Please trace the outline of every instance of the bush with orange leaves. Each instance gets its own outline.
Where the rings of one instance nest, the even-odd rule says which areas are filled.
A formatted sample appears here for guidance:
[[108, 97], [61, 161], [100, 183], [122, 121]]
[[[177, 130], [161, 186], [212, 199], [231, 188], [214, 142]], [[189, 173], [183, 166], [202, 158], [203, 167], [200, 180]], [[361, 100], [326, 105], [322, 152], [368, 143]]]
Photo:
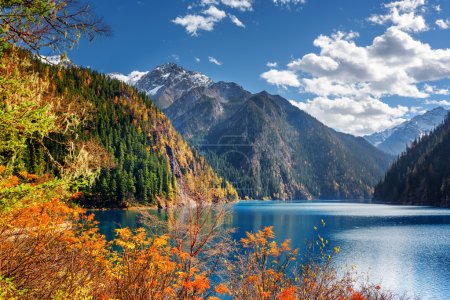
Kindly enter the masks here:
[[285, 299], [289, 299], [289, 295], [294, 292], [294, 284], [293, 277], [290, 276], [291, 268], [297, 257], [297, 250], [291, 250], [289, 240], [287, 240], [280, 245], [276, 242], [272, 227], [267, 227], [256, 233], [251, 233], [247, 232], [246, 238], [242, 238], [240, 242], [244, 251], [239, 251], [227, 262], [228, 278], [228, 283], [225, 285], [228, 291], [227, 293], [235, 299], [272, 299], [279, 295]]
[[[127, 228], [117, 230], [117, 238], [110, 245], [98, 231], [92, 216], [54, 197], [57, 192], [58, 181], [25, 173], [7, 176], [0, 173], [0, 190], [5, 194], [12, 193], [20, 200], [14, 205], [0, 210], [0, 299], [162, 299], [219, 299], [223, 297], [235, 299], [350, 299], [355, 300], [366, 299], [387, 300], [396, 298], [376, 285], [356, 286], [355, 275], [348, 273], [341, 276], [332, 264], [331, 255], [325, 250], [328, 242], [319, 235], [310, 245], [318, 247], [320, 255], [317, 260], [310, 260], [300, 265], [296, 262], [299, 256], [297, 249], [292, 249], [289, 240], [277, 244], [272, 226], [255, 233], [248, 233], [235, 248], [222, 225], [226, 206], [216, 205], [206, 205], [199, 196], [198, 201], [177, 209], [167, 210], [169, 222], [160, 222], [154, 217], [147, 216], [149, 226], [160, 223], [153, 233], [141, 228], [133, 232]], [[234, 248], [234, 255], [228, 255]]]
[[[220, 225], [219, 221], [213, 226], [205, 221], [213, 216], [209, 214], [216, 209], [212, 206], [196, 205], [190, 212], [189, 225], [173, 225], [171, 234], [153, 235], [149, 236], [148, 231], [141, 228], [133, 232], [127, 228], [117, 230], [117, 238], [110, 245], [99, 232], [92, 215], [87, 215], [84, 210], [71, 206], [55, 197], [56, 186], [65, 191], [65, 186], [56, 181], [24, 173], [17, 176], [0, 173], [0, 195], [13, 195], [16, 200], [14, 205], [5, 200], [10, 205], [0, 208], [0, 299], [201, 299], [210, 289], [209, 274], [199, 258], [210, 249], [217, 229]], [[79, 196], [76, 192], [71, 198]]]
[[[109, 273], [111, 286], [107, 290], [107, 296], [113, 299], [204, 299], [215, 293], [211, 278], [218, 275], [223, 269], [223, 262], [227, 256], [230, 243], [227, 235], [228, 231], [223, 229], [222, 222], [226, 211], [225, 206], [220, 204], [210, 205], [203, 201], [207, 192], [198, 187], [196, 197], [186, 201], [186, 205], [179, 207], [174, 207], [166, 211], [168, 222], [162, 222], [156, 217], [147, 212], [143, 213], [143, 223], [147, 226], [147, 231], [141, 228], [133, 232], [126, 228], [117, 230], [117, 237], [114, 242], [118, 251], [113, 252], [111, 268]], [[220, 285], [215, 290], [221, 291]], [[150, 228], [154, 228], [152, 232], [148, 232]]]
[[109, 271], [110, 279], [110, 284], [105, 294], [112, 299], [200, 299], [210, 287], [209, 279], [197, 269], [191, 269], [189, 274], [185, 274], [179, 264], [180, 256], [187, 256], [187, 253], [180, 253], [170, 245], [170, 238], [166, 235], [151, 237], [147, 237], [147, 232], [141, 228], [133, 232], [126, 228], [117, 230], [117, 237], [114, 242], [121, 250], [113, 252], [111, 268]]
[[[388, 291], [383, 291], [380, 285], [373, 285], [366, 283], [357, 283], [356, 275], [351, 272], [340, 274], [332, 265], [332, 254], [325, 250], [327, 241], [319, 235], [316, 240], [311, 241], [310, 245], [318, 247], [318, 255], [308, 258], [306, 263], [297, 264], [298, 249], [291, 249], [290, 240], [286, 240], [279, 245], [275, 240], [275, 236], [272, 227], [266, 227], [256, 233], [247, 232], [246, 237], [241, 239], [240, 243], [243, 250], [237, 252], [227, 264], [228, 274], [227, 279], [216, 288], [216, 292], [234, 299], [274, 299], [293, 300], [297, 299], [352, 300], [379, 300], [406, 299], [406, 297], [399, 297]], [[334, 248], [332, 252], [338, 253], [340, 248]]]
[[[292, 249], [289, 240], [277, 244], [272, 226], [255, 233], [248, 233], [235, 248], [222, 224], [226, 211], [224, 204], [208, 205], [201, 199], [207, 195], [199, 194], [196, 200], [178, 209], [167, 210], [169, 222], [161, 222], [147, 214], [147, 228], [159, 224], [153, 233], [141, 228], [133, 232], [127, 228], [117, 230], [117, 238], [109, 245], [99, 233], [91, 215], [56, 198], [57, 194], [66, 195], [67, 191], [62, 183], [47, 176], [37, 176], [23, 172], [17, 175], [5, 175], [0, 166], [0, 194], [8, 205], [0, 208], [0, 299], [183, 299], [219, 299], [223, 297], [235, 299], [315, 299], [388, 300], [397, 298], [377, 285], [356, 285], [355, 275], [351, 273], [339, 274], [332, 264], [332, 255], [326, 251], [328, 241], [319, 235], [310, 245], [319, 249], [317, 260], [310, 259], [301, 265], [297, 263], [299, 254], [297, 249]], [[12, 196], [17, 201], [6, 201]], [[339, 247], [332, 250], [339, 253]], [[78, 192], [71, 197], [79, 197]], [[234, 249], [234, 255], [228, 255]]]
[[21, 295], [20, 299], [83, 299], [91, 295], [95, 295], [95, 291], [100, 289], [101, 282], [104, 275], [107, 253], [106, 243], [102, 236], [98, 234], [91, 217], [84, 214], [81, 210], [71, 208], [58, 200], [54, 200], [44, 203], [38, 203], [3, 214], [0, 225], [0, 277], [11, 280], [15, 289], [10, 291], [4, 298], [9, 299]]

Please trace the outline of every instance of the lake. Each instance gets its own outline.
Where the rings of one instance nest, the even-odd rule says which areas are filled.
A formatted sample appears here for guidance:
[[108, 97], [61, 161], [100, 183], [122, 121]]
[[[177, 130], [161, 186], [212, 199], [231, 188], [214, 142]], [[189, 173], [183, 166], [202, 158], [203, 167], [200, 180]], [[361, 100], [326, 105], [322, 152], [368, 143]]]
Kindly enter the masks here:
[[[371, 282], [380, 283], [385, 288], [418, 296], [422, 299], [450, 299], [450, 209], [410, 206], [401, 206], [337, 202], [333, 201], [316, 201], [312, 202], [300, 201], [283, 202], [279, 201], [242, 201], [233, 205], [230, 214], [226, 219], [226, 226], [237, 228], [233, 236], [237, 239], [243, 237], [246, 231], [256, 231], [266, 226], [273, 226], [278, 240], [291, 239], [293, 246], [304, 249], [305, 241], [310, 240], [318, 233], [312, 227], [319, 226], [321, 233], [330, 243], [330, 247], [341, 246], [341, 253], [334, 259], [338, 267], [349, 268], [355, 266], [358, 272], [369, 273]], [[100, 230], [109, 240], [113, 237], [115, 227], [138, 227], [138, 211], [128, 211], [112, 210], [110, 211], [96, 211], [96, 218], [100, 223]], [[322, 229], [321, 219], [327, 223]]]

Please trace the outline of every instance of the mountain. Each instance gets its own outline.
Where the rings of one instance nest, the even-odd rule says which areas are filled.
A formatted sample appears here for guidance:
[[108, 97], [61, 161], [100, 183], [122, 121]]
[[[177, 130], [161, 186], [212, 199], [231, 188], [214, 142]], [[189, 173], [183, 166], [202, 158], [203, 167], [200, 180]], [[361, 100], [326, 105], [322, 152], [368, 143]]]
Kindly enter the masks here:
[[375, 187], [374, 196], [375, 201], [391, 202], [399, 204], [428, 205], [446, 207], [450, 207], [450, 114], [443, 124], [438, 127], [428, 135], [422, 137], [408, 148], [407, 151], [398, 158], [386, 174], [384, 179]]
[[45, 64], [48, 64], [53, 66], [70, 67], [75, 65], [73, 63], [68, 57], [59, 55], [48, 56], [40, 55], [35, 57]]
[[[22, 170], [40, 175], [47, 172], [55, 176], [61, 175], [60, 168], [54, 168], [53, 165], [61, 166], [72, 159], [70, 155], [89, 155], [82, 151], [102, 152], [109, 153], [112, 163], [100, 170], [95, 182], [74, 188], [83, 191], [84, 196], [77, 198], [80, 203], [88, 207], [104, 207], [153, 204], [164, 205], [196, 198], [201, 191], [208, 191], [212, 195], [207, 199], [212, 201], [225, 198], [229, 200], [237, 199], [236, 191], [230, 184], [217, 175], [201, 155], [190, 147], [182, 136], [177, 132], [163, 112], [146, 96], [127, 84], [100, 73], [88, 69], [71, 66], [64, 67], [35, 59], [32, 63], [32, 76], [40, 76], [39, 82], [49, 102], [45, 107], [56, 109], [58, 118], [52, 119], [56, 128], [79, 124], [76, 132], [60, 130], [69, 134], [58, 133], [45, 138], [42, 144], [34, 143], [35, 139], [31, 139], [16, 160], [18, 172]], [[65, 120], [66, 116], [71, 117], [63, 124], [58, 124], [59, 120]], [[29, 55], [20, 52], [21, 56], [28, 60]], [[11, 64], [15, 65], [14, 61], [15, 57], [12, 53]], [[29, 67], [20, 72], [31, 72]], [[79, 145], [80, 153], [75, 150]], [[54, 98], [55, 104], [49, 101]], [[2, 158], [5, 153], [0, 153]]]
[[164, 111], [175, 126], [186, 138], [198, 140], [204, 138], [207, 133], [215, 126], [219, 123], [225, 121], [240, 108], [252, 94], [246, 91], [240, 86], [234, 83], [219, 82], [213, 83], [207, 86], [195, 87], [186, 92], [170, 106]]
[[114, 73], [108, 74], [111, 78], [116, 79], [120, 81], [124, 82], [131, 85], [135, 85], [137, 81], [139, 81], [142, 77], [148, 73], [149, 72], [147, 72], [134, 71], [127, 75], [125, 75], [118, 73]]
[[109, 74], [112, 77], [133, 85], [138, 89], [146, 94], [156, 100], [156, 105], [162, 109], [164, 109], [168, 107], [186, 92], [193, 88], [198, 87], [207, 86], [211, 84], [213, 81], [203, 74], [197, 72], [187, 71], [176, 64], [171, 63], [160, 66], [149, 72], [142, 72], [134, 71], [127, 76], [117, 73]]
[[[305, 199], [320, 198], [329, 199], [369, 198], [374, 184], [388, 166], [391, 158], [372, 146], [363, 139], [340, 133], [327, 127], [309, 115], [293, 106], [284, 98], [264, 92], [250, 96], [229, 118], [214, 127], [206, 136], [208, 143], [200, 148], [228, 161], [232, 168], [241, 171], [240, 180], [233, 180], [233, 175], [222, 174], [240, 188], [239, 182], [243, 182], [249, 196], [258, 197]], [[213, 167], [218, 164], [210, 160]]]
[[438, 107], [429, 111], [422, 115], [416, 116], [410, 120], [403, 123], [395, 127], [386, 130], [382, 132], [372, 134], [364, 137], [365, 139], [378, 148], [393, 155], [398, 155], [405, 151], [407, 147], [415, 140], [430, 132], [431, 131], [444, 121], [449, 111], [441, 107]]
[[392, 160], [391, 156], [375, 148], [362, 138], [336, 132], [292, 105], [286, 99], [266, 93], [251, 94], [236, 83], [222, 82], [214, 82], [200, 73], [187, 71], [173, 64], [167, 64], [156, 68], [136, 82], [135, 86], [142, 91], [147, 93], [157, 88], [152, 97], [164, 110], [176, 129], [185, 136], [191, 144], [202, 153], [217, 172], [232, 183], [237, 188], [240, 195], [253, 198], [308, 199], [318, 198], [329, 199], [358, 199], [371, 197], [374, 185], [379, 181]]

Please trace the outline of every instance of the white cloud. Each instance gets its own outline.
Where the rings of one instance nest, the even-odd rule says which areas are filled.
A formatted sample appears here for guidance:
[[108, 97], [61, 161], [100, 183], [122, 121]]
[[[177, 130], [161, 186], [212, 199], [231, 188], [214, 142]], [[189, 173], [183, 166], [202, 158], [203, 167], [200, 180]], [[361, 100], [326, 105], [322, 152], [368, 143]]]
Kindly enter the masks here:
[[210, 18], [199, 15], [187, 15], [183, 17], [178, 17], [175, 19], [171, 21], [174, 23], [183, 26], [188, 33], [193, 36], [197, 36], [199, 30], [212, 31], [216, 22], [216, 21]]
[[305, 103], [303, 102], [289, 101], [295, 106], [307, 112], [322, 122], [339, 131], [350, 133], [360, 136], [383, 130], [400, 124], [406, 120], [402, 117], [408, 112], [408, 108], [403, 106], [391, 107], [383, 102], [373, 98], [368, 98], [363, 101], [346, 97], [338, 98], [332, 100], [325, 97], [318, 97]]
[[226, 17], [226, 13], [223, 11], [219, 9], [218, 9], [214, 6], [210, 6], [208, 9], [203, 12], [205, 14], [209, 16], [215, 20], [219, 21]]
[[212, 5], [216, 5], [218, 4], [217, 0], [201, 0], [200, 5], [205, 6]]
[[281, 5], [298, 4], [305, 4], [306, 2], [306, 0], [273, 0], [273, 3], [276, 5]]
[[387, 8], [396, 8], [401, 12], [409, 12], [414, 11], [418, 8], [425, 5], [427, 0], [398, 0], [400, 1], [396, 1], [388, 3], [384, 5]]
[[423, 7], [426, 3], [426, 0], [403, 0], [399, 1], [393, 2], [383, 5], [388, 10], [387, 14], [383, 15], [372, 15], [368, 20], [374, 23], [379, 24], [385, 24], [392, 23], [393, 27], [403, 30], [407, 31], [416, 32], [420, 32], [425, 31], [429, 29], [423, 16], [418, 13], [418, 9]]
[[266, 66], [270, 68], [274, 68], [278, 67], [278, 63], [276, 62], [267, 62]]
[[313, 73], [320, 72], [320, 70], [327, 71], [332, 71], [338, 69], [339, 65], [334, 59], [326, 56], [319, 56], [313, 53], [305, 55], [302, 59], [295, 60], [288, 64], [288, 68], [295, 70], [301, 70]]
[[[450, 77], [450, 49], [432, 49], [430, 45], [414, 39], [411, 35], [396, 28], [390, 27], [384, 33], [374, 39], [371, 45], [365, 46], [360, 46], [352, 39], [356, 34], [349, 35], [341, 32], [328, 36], [321, 35], [314, 41], [314, 45], [320, 48], [320, 54], [312, 53], [306, 54], [300, 59], [296, 59], [287, 65], [289, 70], [301, 74], [306, 73], [310, 75], [301, 80], [302, 84], [306, 91], [323, 95], [348, 96], [364, 94], [379, 97], [395, 95], [407, 97], [426, 98], [428, 94], [418, 89], [417, 84], [421, 82], [434, 81]], [[322, 88], [322, 92], [317, 91]]]
[[197, 57], [193, 58], [195, 59], [196, 63], [200, 63], [201, 59]]
[[435, 100], [427, 100], [426, 99], [425, 104], [430, 105], [435, 105], [446, 106], [450, 106], [450, 101], [446, 100], [439, 100], [441, 101]]
[[229, 14], [229, 17], [233, 24], [234, 24], [239, 27], [245, 28], [245, 26], [235, 15]]
[[423, 114], [427, 112], [428, 111], [421, 106], [412, 106], [414, 107], [410, 107], [408, 114], [411, 115], [416, 115]]
[[441, 29], [446, 29], [450, 28], [450, 20], [446, 19], [448, 20], [439, 19], [437, 20], [436, 20], [435, 24]]
[[427, 84], [425, 84], [424, 87], [424, 91], [429, 94], [438, 95], [450, 95], [450, 93], [449, 89], [446, 89], [438, 88], [435, 86]]
[[281, 87], [300, 87], [300, 83], [298, 79], [296, 74], [293, 72], [288, 70], [284, 71], [280, 71], [275, 69], [272, 69], [262, 74], [261, 73], [261, 78], [265, 79], [268, 83]]
[[371, 16], [372, 21], [381, 24], [387, 24], [388, 28], [367, 45], [359, 45], [356, 40], [359, 35], [354, 32], [337, 32], [331, 35], [321, 35], [314, 40], [314, 45], [319, 49], [317, 53], [308, 53], [297, 59], [293, 59], [287, 66], [286, 70], [271, 70], [260, 75], [271, 85], [298, 87], [300, 93], [309, 93], [315, 95], [311, 100], [296, 105], [319, 119], [326, 124], [342, 131], [359, 135], [381, 130], [394, 126], [404, 121], [405, 116], [415, 112], [403, 106], [394, 107], [383, 102], [384, 97], [395, 96], [426, 99], [431, 95], [450, 95], [449, 90], [431, 85], [432, 82], [450, 79], [450, 49], [436, 49], [412, 36], [414, 33], [429, 29], [422, 15], [426, 10], [426, 0], [402, 0], [383, 5], [389, 12], [385, 15]]
[[208, 57], [209, 62], [210, 62], [216, 65], [221, 66], [222, 64], [223, 63], [219, 61], [215, 58], [211, 56]]
[[211, 6], [206, 10], [204, 10], [202, 15], [189, 14], [183, 17], [178, 17], [171, 22], [183, 26], [188, 33], [193, 36], [197, 36], [199, 30], [210, 31], [214, 29], [215, 24], [221, 20], [226, 17], [226, 13], [224, 11], [220, 10], [213, 6]]
[[[233, 10], [243, 12], [252, 12], [254, 8], [255, 0], [191, 0], [187, 7], [189, 13], [184, 16], [179, 16], [171, 21], [175, 24], [182, 25], [191, 36], [198, 36], [199, 31], [213, 31], [216, 24], [228, 15], [232, 23], [239, 27], [244, 28], [247, 26], [232, 12]], [[306, 3], [306, 0], [271, 0], [272, 3], [277, 6], [287, 6], [297, 4], [302, 4]], [[206, 10], [201, 11], [205, 7], [210, 7]]]
[[222, 4], [223, 4], [232, 8], [237, 9], [243, 11], [250, 11], [254, 8], [252, 7], [253, 3], [253, 0], [221, 0]]

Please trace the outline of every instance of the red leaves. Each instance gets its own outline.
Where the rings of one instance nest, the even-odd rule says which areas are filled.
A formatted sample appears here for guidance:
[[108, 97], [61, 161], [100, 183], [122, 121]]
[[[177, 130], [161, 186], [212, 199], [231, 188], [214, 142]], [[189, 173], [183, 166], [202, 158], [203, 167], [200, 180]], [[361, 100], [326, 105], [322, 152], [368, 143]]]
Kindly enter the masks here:
[[295, 294], [297, 290], [297, 287], [293, 286], [285, 288], [282, 292], [278, 294], [277, 299], [280, 300], [295, 300], [297, 299]]
[[351, 295], [351, 300], [365, 300], [365, 298], [358, 292], [353, 292]]

